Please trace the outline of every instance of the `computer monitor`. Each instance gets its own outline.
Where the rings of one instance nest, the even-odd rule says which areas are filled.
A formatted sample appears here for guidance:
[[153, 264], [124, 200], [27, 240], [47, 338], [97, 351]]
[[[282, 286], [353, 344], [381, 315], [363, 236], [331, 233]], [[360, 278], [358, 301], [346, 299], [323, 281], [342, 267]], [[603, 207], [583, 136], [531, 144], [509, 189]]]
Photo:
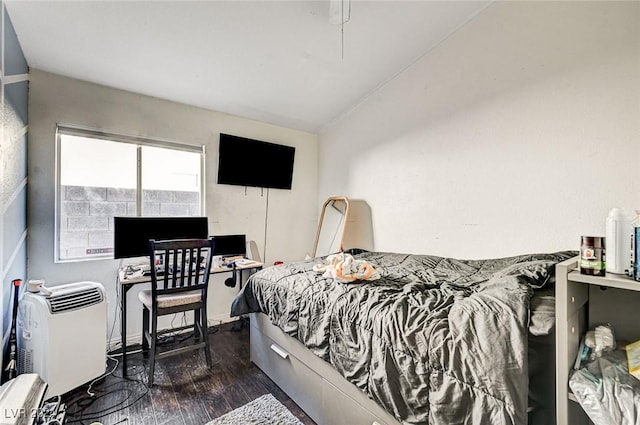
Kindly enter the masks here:
[[239, 255], [244, 256], [246, 255], [246, 236], [242, 234], [243, 235], [221, 235], [213, 236], [214, 240], [214, 255], [227, 257]]
[[208, 222], [207, 217], [114, 217], [114, 258], [119, 259], [124, 258], [149, 256], [149, 240], [192, 239], [206, 239], [208, 235]]

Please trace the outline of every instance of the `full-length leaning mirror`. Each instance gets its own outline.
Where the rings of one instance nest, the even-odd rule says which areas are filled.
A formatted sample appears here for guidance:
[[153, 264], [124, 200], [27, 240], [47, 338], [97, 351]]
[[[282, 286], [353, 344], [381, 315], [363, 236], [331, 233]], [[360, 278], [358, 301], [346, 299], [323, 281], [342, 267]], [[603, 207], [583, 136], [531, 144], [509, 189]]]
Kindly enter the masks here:
[[353, 248], [358, 248], [368, 250], [373, 250], [373, 237], [371, 217], [371, 212], [368, 204], [364, 200], [350, 199], [343, 196], [329, 197], [323, 205], [320, 216], [313, 253], [314, 258], [323, 256]]
[[343, 250], [343, 238], [349, 210], [349, 200], [345, 197], [329, 197], [323, 206], [317, 231], [313, 254], [314, 257], [326, 255]]

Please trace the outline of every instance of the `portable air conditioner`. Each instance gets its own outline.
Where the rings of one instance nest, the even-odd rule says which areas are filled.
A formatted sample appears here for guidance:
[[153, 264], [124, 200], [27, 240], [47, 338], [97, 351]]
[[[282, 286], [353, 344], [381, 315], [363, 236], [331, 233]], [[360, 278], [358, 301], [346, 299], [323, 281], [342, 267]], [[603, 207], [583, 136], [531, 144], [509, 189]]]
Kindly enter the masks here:
[[48, 385], [46, 397], [60, 395], [104, 374], [106, 367], [107, 307], [104, 288], [100, 283], [84, 281], [48, 288], [53, 293], [48, 297], [39, 293], [25, 292], [19, 304], [18, 331], [18, 373], [37, 373]]

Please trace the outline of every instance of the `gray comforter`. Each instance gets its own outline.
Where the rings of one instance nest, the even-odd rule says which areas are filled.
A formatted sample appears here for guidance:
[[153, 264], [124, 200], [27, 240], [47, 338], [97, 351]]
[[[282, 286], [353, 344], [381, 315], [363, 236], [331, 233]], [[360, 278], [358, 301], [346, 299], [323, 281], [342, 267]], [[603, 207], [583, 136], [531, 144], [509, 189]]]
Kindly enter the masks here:
[[373, 282], [339, 283], [312, 270], [313, 265], [322, 262], [321, 258], [263, 269], [251, 277], [232, 305], [232, 316], [258, 311], [265, 313], [275, 325], [304, 344], [315, 354], [333, 365], [342, 375], [402, 422], [410, 424], [527, 424], [527, 332], [529, 317], [529, 301], [534, 290], [553, 285], [554, 264], [574, 256], [575, 252], [527, 255], [493, 260], [459, 260], [434, 256], [365, 252], [355, 256], [373, 264], [383, 277]]

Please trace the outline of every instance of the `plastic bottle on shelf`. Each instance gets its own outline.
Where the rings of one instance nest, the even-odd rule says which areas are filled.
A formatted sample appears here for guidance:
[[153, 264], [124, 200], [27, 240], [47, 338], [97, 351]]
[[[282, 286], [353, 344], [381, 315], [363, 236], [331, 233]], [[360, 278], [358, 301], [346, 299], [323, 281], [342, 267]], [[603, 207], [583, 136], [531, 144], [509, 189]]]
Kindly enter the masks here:
[[633, 232], [632, 217], [625, 209], [616, 207], [611, 209], [607, 218], [606, 223], [607, 256], [606, 269], [607, 272], [617, 274], [625, 274], [629, 268], [631, 253], [631, 235]]
[[630, 241], [630, 262], [629, 267], [628, 276], [635, 279], [635, 280], [640, 281], [640, 273], [636, 272], [639, 268], [638, 259], [638, 252], [637, 241], [639, 238], [638, 236], [640, 228], [640, 210], [635, 210], [635, 216], [631, 224], [631, 232], [632, 230]]

